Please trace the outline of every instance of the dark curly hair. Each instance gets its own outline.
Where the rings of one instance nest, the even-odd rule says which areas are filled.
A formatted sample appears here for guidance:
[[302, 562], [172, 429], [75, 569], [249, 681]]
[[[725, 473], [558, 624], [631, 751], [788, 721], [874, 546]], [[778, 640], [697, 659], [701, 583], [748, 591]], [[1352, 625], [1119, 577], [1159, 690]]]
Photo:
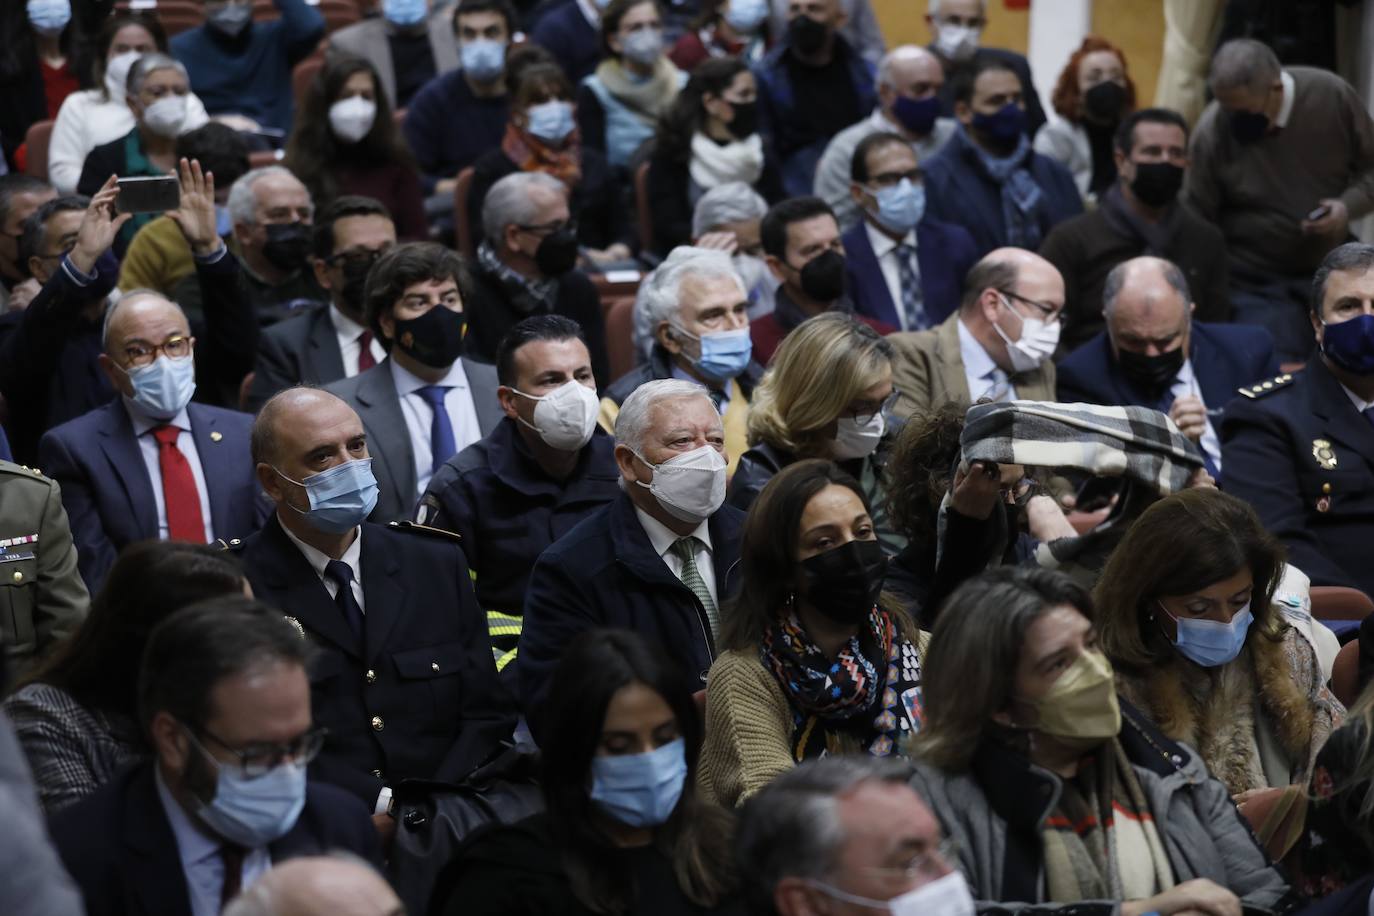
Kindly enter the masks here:
[[960, 437], [965, 423], [965, 409], [951, 401], [926, 413], [910, 418], [899, 435], [887, 467], [887, 499], [890, 520], [914, 547], [925, 549], [933, 546], [936, 535], [936, 520], [939, 506], [951, 483], [951, 469], [960, 449]]

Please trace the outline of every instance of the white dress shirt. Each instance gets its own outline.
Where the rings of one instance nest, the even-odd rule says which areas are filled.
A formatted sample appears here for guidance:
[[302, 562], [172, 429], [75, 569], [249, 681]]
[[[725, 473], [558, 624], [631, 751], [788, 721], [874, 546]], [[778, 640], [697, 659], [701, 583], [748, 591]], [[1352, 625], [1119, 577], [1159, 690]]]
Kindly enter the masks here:
[[975, 403], [981, 398], [988, 398], [994, 401], [1008, 401], [1017, 399], [1016, 391], [1006, 372], [1000, 368], [967, 328], [960, 318], [957, 323], [961, 357], [971, 398], [970, 403]]
[[390, 361], [394, 384], [397, 390], [403, 415], [410, 435], [417, 470], [417, 498], [423, 495], [432, 476], [433, 458], [431, 443], [433, 409], [417, 391], [432, 384], [451, 387], [444, 398], [454, 433], [456, 451], [461, 451], [481, 438], [476, 411], [461, 359], [454, 362], [445, 378], [433, 383], [420, 379], [402, 367], [394, 360]]
[[1286, 127], [1291, 115], [1295, 100], [1295, 81], [1291, 74], [1285, 70], [1280, 73], [1283, 94], [1280, 108], [1276, 114], [1275, 123], [1277, 127], [1282, 128]]
[[[358, 374], [361, 351], [360, 335], [368, 329], [343, 313], [331, 303], [328, 307], [329, 318], [336, 334], [346, 377], [352, 377]], [[369, 348], [375, 363], [381, 363], [386, 356], [386, 352], [374, 335], [371, 340]]]
[[[219, 916], [222, 891], [225, 872], [221, 849], [225, 843], [197, 825], [171, 794], [162, 777], [160, 767], [155, 767], [156, 789], [168, 822], [171, 827], [189, 894], [191, 916]], [[240, 878], [242, 890], [246, 890], [272, 868], [270, 853], [265, 845], [245, 851]], [[168, 909], [174, 905], [167, 900]]]
[[[681, 536], [637, 506], [636, 514], [654, 549], [675, 577], [681, 580], [683, 573], [683, 561], [670, 549]], [[709, 531], [709, 519], [702, 522], [689, 536], [696, 538], [694, 558], [698, 571], [713, 601], [719, 610], [719, 604], [713, 562], [713, 554]]]
[[149, 477], [155, 501], [159, 539], [167, 540], [169, 533], [160, 461], [160, 446], [152, 431], [165, 423], [176, 426], [180, 431], [175, 445], [190, 466], [200, 500], [200, 507], [204, 528], [205, 543], [214, 543], [215, 537], [205, 476], [198, 454], [187, 409], [183, 408], [175, 417], [168, 421], [159, 420], [148, 416], [137, 404], [126, 397], [122, 399], [128, 412]]
[[[325, 574], [326, 567], [332, 558], [301, 540], [287, 526], [281, 525], [282, 530], [299, 549], [320, 578], [331, 599], [337, 600], [338, 586], [335, 580]], [[355, 530], [355, 538], [339, 559], [349, 567], [352, 572], [351, 590], [360, 609], [366, 614], [364, 593], [361, 581], [360, 550], [362, 531], [360, 527]], [[278, 511], [283, 512], [294, 511], [288, 507]]]
[[[1181, 396], [1192, 394], [1207, 408], [1189, 358], [1185, 360], [1169, 389], [1170, 405]], [[1219, 438], [1211, 422], [1211, 411], [1206, 411], [1205, 431], [1198, 445], [1219, 472], [1222, 468]]]
[[896, 241], [876, 227], [867, 219], [862, 222], [870, 244], [877, 260], [892, 301], [902, 331], [919, 330], [908, 326], [909, 317], [904, 307], [900, 274], [900, 257], [897, 250], [900, 245], [910, 246], [912, 251], [910, 267], [918, 282], [920, 281], [920, 271], [915, 259], [917, 245], [916, 232], [914, 228], [903, 238]]

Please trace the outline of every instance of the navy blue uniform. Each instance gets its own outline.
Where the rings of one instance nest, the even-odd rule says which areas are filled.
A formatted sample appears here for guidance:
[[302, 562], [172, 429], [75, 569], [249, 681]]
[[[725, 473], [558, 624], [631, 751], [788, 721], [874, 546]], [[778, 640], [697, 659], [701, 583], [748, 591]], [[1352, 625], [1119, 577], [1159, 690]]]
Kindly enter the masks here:
[[314, 720], [329, 730], [323, 751], [312, 766], [311, 777], [347, 788], [373, 806], [383, 785], [392, 786], [407, 778], [457, 781], [490, 756], [514, 730], [514, 701], [498, 682], [486, 633], [485, 619], [474, 598], [464, 555], [448, 534], [434, 532], [432, 536], [369, 523], [361, 525], [361, 582], [364, 596], [365, 634], [362, 646], [315, 570], [272, 515], [260, 532], [230, 546], [239, 553], [256, 598], [283, 611], [319, 649], [310, 672]]
[[506, 418], [486, 437], [453, 456], [432, 478], [417, 513], [418, 522], [458, 534], [472, 571], [478, 601], [486, 613], [500, 671], [514, 659], [529, 576], [540, 554], [594, 511], [617, 497], [620, 475], [614, 459], [614, 440], [598, 427], [588, 445], [583, 448], [573, 473], [564, 481], [553, 480], [538, 466], [512, 419]]

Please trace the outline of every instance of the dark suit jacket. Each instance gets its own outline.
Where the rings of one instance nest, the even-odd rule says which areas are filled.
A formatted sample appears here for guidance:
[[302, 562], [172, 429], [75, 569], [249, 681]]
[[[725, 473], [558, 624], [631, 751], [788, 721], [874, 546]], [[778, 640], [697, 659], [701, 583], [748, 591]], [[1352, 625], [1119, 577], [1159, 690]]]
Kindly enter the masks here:
[[305, 313], [275, 324], [262, 330], [258, 343], [257, 361], [245, 408], [255, 414], [271, 396], [285, 388], [304, 383], [327, 384], [345, 378], [345, 370], [334, 326], [329, 317], [329, 304], [323, 304]]
[[[412, 518], [419, 498], [414, 454], [388, 358], [369, 370], [327, 386], [328, 390], [348, 403], [360, 416], [366, 429], [374, 471], [380, 490], [379, 500], [369, 520], [379, 523]], [[496, 396], [498, 384], [494, 366], [473, 361], [463, 357], [462, 361], [475, 407], [481, 436], [488, 436], [504, 416]]]
[[328, 591], [299, 548], [288, 538], [274, 514], [259, 532], [235, 545], [257, 598], [282, 610], [299, 623], [319, 651], [310, 675], [315, 722], [330, 729], [323, 751], [312, 767], [312, 776], [349, 789], [372, 806], [383, 784], [394, 786], [405, 778], [457, 780], [484, 761], [515, 728], [514, 702], [498, 682], [484, 614], [476, 603], [465, 557], [449, 534], [432, 536], [363, 523], [360, 566], [366, 618], [365, 645], [360, 646]]
[[[126, 770], [89, 797], [57, 814], [50, 823], [55, 847], [84, 896], [87, 916], [191, 916], [190, 895], [174, 834], [157, 791], [153, 763], [143, 763]], [[371, 812], [338, 788], [313, 782], [308, 785], [305, 807], [290, 831], [268, 847], [273, 862], [343, 850], [359, 855], [380, 869], [382, 860], [378, 837], [369, 817]]]
[[[80, 572], [92, 594], [97, 590], [120, 551], [130, 543], [158, 537], [154, 483], [150, 478], [124, 400], [118, 399], [45, 433], [39, 447], [40, 460], [50, 476], [59, 482], [80, 560]], [[187, 409], [208, 492], [212, 529], [219, 538], [242, 536], [258, 528], [267, 514], [250, 455], [251, 416], [237, 412], [193, 403]]]
[[[977, 260], [973, 239], [962, 226], [926, 217], [916, 227], [917, 257], [924, 308], [931, 328], [939, 324], [959, 307], [964, 277]], [[846, 258], [847, 290], [858, 314], [866, 316], [900, 329], [899, 304], [893, 302], [880, 265], [862, 221], [842, 235]]]
[[[1265, 328], [1243, 325], [1215, 324], [1193, 321], [1189, 357], [1203, 399], [1209, 410], [1219, 410], [1232, 400], [1239, 388], [1272, 377], [1278, 370], [1271, 334]], [[1057, 400], [1066, 403], [1079, 402], [1106, 405], [1132, 405], [1161, 409], [1160, 402], [1128, 381], [1113, 356], [1106, 332], [1101, 332], [1057, 364]]]

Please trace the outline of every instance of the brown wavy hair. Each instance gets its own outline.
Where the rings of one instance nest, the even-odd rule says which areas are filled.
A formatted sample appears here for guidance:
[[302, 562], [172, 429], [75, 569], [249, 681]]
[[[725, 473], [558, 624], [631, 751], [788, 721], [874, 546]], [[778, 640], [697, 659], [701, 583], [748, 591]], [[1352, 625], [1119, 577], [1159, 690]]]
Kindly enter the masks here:
[[896, 529], [908, 538], [909, 543], [921, 549], [928, 549], [934, 545], [938, 507], [952, 484], [951, 470], [955, 459], [960, 454], [960, 438], [964, 426], [966, 409], [952, 401], [923, 414], [912, 415], [898, 436], [887, 469], [887, 498], [889, 515]]
[[1101, 51], [1113, 52], [1121, 62], [1126, 84], [1126, 111], [1133, 111], [1137, 104], [1137, 94], [1135, 85], [1130, 75], [1126, 57], [1120, 48], [1105, 39], [1095, 36], [1086, 36], [1079, 47], [1071, 56], [1059, 76], [1051, 97], [1052, 107], [1060, 116], [1074, 123], [1082, 121], [1082, 94], [1079, 88], [1078, 72], [1082, 59], [1089, 54]]

